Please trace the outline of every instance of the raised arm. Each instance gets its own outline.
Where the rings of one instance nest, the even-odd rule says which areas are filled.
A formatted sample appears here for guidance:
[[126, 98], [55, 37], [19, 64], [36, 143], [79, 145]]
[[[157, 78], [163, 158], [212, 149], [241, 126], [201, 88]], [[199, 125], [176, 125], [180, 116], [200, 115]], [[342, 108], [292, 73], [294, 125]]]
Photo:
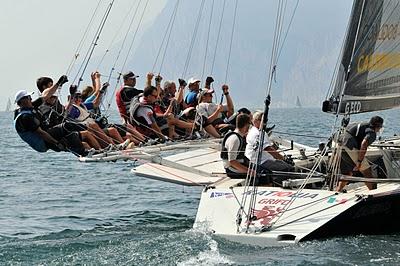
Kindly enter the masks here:
[[186, 85], [187, 85], [186, 81], [182, 79], [178, 79], [179, 85], [178, 91], [176, 92], [175, 97], [177, 104], [181, 104], [183, 100], [184, 94], [184, 90]]
[[223, 93], [226, 99], [227, 105], [227, 117], [230, 117], [234, 112], [234, 107], [232, 99], [230, 96], [229, 92], [229, 88], [228, 85], [224, 84], [222, 87]]
[[58, 81], [49, 88], [45, 89], [42, 93], [42, 97], [44, 101], [48, 100], [56, 91], [59, 88], [68, 81], [68, 79], [66, 75], [64, 75], [60, 77]]

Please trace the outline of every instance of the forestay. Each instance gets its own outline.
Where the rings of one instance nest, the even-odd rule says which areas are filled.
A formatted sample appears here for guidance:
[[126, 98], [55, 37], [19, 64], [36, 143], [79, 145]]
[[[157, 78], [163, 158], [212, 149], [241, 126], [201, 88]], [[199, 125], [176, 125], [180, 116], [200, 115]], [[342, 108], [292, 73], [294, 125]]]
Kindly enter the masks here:
[[376, 0], [356, 0], [354, 2], [349, 25], [343, 49], [342, 57], [339, 68], [335, 85], [333, 92], [328, 101], [323, 102], [323, 112], [337, 113], [339, 105], [339, 114], [349, 114], [367, 112], [393, 108], [400, 105], [400, 30], [399, 26], [400, 8], [400, 1]]

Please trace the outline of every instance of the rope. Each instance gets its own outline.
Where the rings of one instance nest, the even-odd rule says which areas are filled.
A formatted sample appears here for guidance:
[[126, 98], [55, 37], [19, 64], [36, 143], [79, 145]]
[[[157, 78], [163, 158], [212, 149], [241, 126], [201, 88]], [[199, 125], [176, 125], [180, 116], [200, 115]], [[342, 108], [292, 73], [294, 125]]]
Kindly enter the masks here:
[[283, 135], [296, 136], [312, 138], [319, 139], [327, 139], [327, 137], [325, 136], [313, 135], [301, 134], [285, 132], [280, 131], [276, 131], [274, 130], [273, 132]]

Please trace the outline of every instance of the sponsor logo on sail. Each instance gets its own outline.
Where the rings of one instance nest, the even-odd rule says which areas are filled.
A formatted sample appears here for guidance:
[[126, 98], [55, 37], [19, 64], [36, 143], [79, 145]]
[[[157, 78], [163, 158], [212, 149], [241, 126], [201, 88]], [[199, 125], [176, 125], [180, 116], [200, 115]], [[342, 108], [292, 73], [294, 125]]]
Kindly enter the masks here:
[[346, 102], [345, 109], [345, 113], [348, 114], [359, 113], [361, 111], [362, 105], [360, 101], [348, 101], [350, 102]]

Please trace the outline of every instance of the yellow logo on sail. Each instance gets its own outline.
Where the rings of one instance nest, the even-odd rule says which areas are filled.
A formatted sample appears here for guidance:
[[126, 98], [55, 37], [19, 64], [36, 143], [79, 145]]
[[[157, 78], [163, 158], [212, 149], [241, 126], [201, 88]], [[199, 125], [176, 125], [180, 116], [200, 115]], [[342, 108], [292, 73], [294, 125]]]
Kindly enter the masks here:
[[383, 71], [388, 69], [399, 68], [400, 68], [400, 54], [398, 53], [375, 53], [377, 54], [364, 55], [360, 55], [357, 62], [357, 71], [358, 73], [362, 73], [368, 71]]

